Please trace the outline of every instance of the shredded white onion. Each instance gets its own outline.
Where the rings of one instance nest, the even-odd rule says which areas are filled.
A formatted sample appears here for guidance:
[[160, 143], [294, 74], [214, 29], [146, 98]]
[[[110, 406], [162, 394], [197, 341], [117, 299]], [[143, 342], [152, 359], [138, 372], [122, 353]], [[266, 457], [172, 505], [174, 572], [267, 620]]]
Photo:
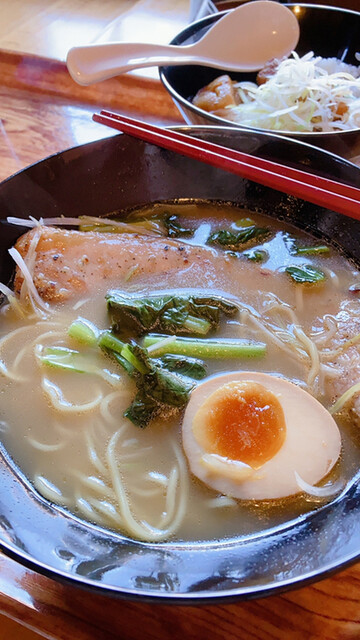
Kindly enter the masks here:
[[8, 299], [13, 297], [14, 295], [13, 291], [8, 287], [4, 284], [0, 282], [0, 291]]
[[105, 225], [110, 224], [115, 227], [123, 227], [126, 223], [106, 218], [88, 217], [67, 217], [63, 216], [36, 220], [33, 216], [29, 216], [29, 218], [19, 218], [10, 216], [6, 218], [9, 224], [31, 228], [41, 225], [48, 226], [76, 226], [76, 227], [88, 224], [94, 224]]
[[161, 235], [156, 222], [151, 220], [147, 223], [142, 221], [129, 222], [106, 218], [89, 216], [84, 216], [78, 217], [67, 217], [63, 216], [51, 218], [41, 218], [38, 220], [31, 216], [28, 218], [7, 217], [7, 222], [10, 224], [29, 228], [33, 228], [39, 226], [73, 226], [77, 227], [82, 226], [99, 226], [99, 230], [104, 226], [110, 226], [124, 232], [135, 233], [146, 233], [150, 235]]
[[294, 470], [296, 481], [300, 489], [301, 489], [306, 493], [313, 496], [320, 498], [325, 498], [336, 494], [340, 492], [344, 487], [343, 481], [339, 480], [335, 483], [331, 485], [327, 485], [322, 487], [318, 487], [310, 484], [303, 480], [298, 473]]
[[360, 128], [360, 67], [349, 65], [335, 59], [324, 59], [310, 52], [300, 58], [294, 51], [291, 58], [281, 61], [276, 71], [266, 82], [260, 85], [247, 82], [234, 84], [242, 104], [228, 106], [229, 119], [243, 125], [281, 131], [290, 131], [307, 132], [316, 131], [327, 132]]
[[48, 304], [42, 300], [36, 288], [29, 270], [24, 260], [18, 250], [14, 247], [8, 250], [9, 253], [21, 271], [26, 282], [29, 291], [33, 297], [34, 300], [40, 309], [47, 313], [49, 308]]

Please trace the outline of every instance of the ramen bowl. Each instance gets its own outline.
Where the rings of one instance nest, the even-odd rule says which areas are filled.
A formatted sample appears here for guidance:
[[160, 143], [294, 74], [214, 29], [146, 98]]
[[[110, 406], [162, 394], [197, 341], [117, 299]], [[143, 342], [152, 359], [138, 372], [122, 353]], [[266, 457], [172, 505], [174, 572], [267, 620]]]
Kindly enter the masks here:
[[[41, 574], [91, 590], [124, 598], [170, 603], [193, 604], [260, 597], [298, 587], [326, 576], [359, 559], [360, 488], [355, 471], [342, 491], [331, 501], [289, 519], [276, 526], [268, 526], [266, 519], [259, 530], [243, 535], [219, 536], [209, 540], [175, 540], [144, 542], [86, 521], [40, 495], [3, 445], [0, 460], [0, 548], [6, 554]], [[9, 283], [13, 269], [8, 250], [26, 229], [7, 222], [8, 216], [44, 218], [64, 216], [71, 218], [81, 215], [102, 216], [155, 203], [183, 201], [233, 203], [287, 222], [336, 246], [355, 264], [360, 264], [359, 222], [240, 178], [223, 171], [123, 135], [113, 137], [64, 151], [46, 159], [9, 178], [0, 185], [1, 223], [1, 282]], [[266, 158], [354, 184], [359, 182], [359, 169], [345, 160], [306, 144], [256, 131], [246, 132], [234, 127], [185, 127], [188, 134]]]
[[[297, 17], [300, 28], [300, 38], [295, 52], [301, 57], [311, 51], [317, 56], [325, 58], [334, 58], [354, 66], [360, 64], [356, 56], [359, 49], [357, 35], [360, 29], [360, 13], [340, 8], [298, 3], [300, 4], [285, 4]], [[244, 127], [239, 123], [235, 123], [195, 106], [192, 101], [197, 92], [218, 77], [228, 72], [204, 66], [169, 66], [160, 68], [160, 77], [164, 86], [188, 124], [199, 124]], [[330, 132], [312, 132], [276, 131], [276, 134], [290, 136], [327, 149], [348, 158], [356, 156], [360, 149], [360, 133], [358, 129]], [[223, 11], [203, 18], [191, 24], [181, 31], [171, 42], [175, 45], [189, 45], [199, 40], [210, 27], [227, 12]], [[256, 73], [231, 73], [230, 78], [235, 81], [256, 81]]]

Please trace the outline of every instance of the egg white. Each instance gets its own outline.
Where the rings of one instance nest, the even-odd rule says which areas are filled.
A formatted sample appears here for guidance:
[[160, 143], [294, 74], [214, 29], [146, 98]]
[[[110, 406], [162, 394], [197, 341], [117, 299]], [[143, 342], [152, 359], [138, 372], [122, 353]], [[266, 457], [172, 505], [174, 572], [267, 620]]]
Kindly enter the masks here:
[[[236, 372], [215, 376], [198, 385], [192, 393], [184, 417], [182, 428], [183, 446], [192, 473], [208, 486], [226, 495], [245, 500], [257, 500], [281, 498], [302, 492], [297, 482], [295, 472], [307, 483], [315, 485], [331, 470], [340, 455], [341, 447], [341, 436], [335, 421], [327, 410], [313, 396], [287, 380], [269, 374], [254, 372]], [[283, 409], [286, 423], [286, 434], [284, 442], [278, 452], [258, 469], [253, 469], [247, 465], [242, 465], [241, 461], [232, 461], [212, 454], [201, 447], [193, 432], [193, 425], [196, 414], [207, 398], [224, 385], [237, 381], [246, 381], [258, 383], [276, 395]]]

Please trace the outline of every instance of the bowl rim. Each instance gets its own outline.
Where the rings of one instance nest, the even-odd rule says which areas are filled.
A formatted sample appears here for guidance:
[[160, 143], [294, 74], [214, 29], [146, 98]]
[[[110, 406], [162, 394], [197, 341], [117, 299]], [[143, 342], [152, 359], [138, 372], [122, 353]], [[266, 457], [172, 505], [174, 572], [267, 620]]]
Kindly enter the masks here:
[[[263, 597], [281, 593], [316, 581], [357, 562], [360, 558], [360, 547], [354, 552], [345, 554], [342, 558], [327, 562], [320, 571], [318, 569], [310, 570], [298, 576], [263, 584], [239, 586], [212, 592], [163, 592], [142, 589], [140, 594], [138, 589], [132, 589], [93, 580], [87, 576], [66, 572], [40, 560], [35, 559], [4, 538], [0, 532], [0, 548], [7, 555], [25, 566], [51, 578], [59, 580], [68, 584], [77, 585], [90, 591], [130, 599], [163, 603], [185, 604], [228, 603], [252, 598]], [[52, 155], [26, 168], [3, 181], [2, 185], [17, 178], [16, 177], [49, 160], [60, 158], [82, 148], [99, 148], [103, 145], [116, 143], [118, 136], [111, 137], [82, 145], [78, 145]], [[319, 154], [330, 156], [352, 168], [360, 169], [350, 162], [332, 153], [324, 151], [305, 143], [290, 138], [286, 139], [271, 132], [259, 131], [258, 135], [267, 140], [274, 139], [283, 143], [287, 140], [290, 144], [314, 150]], [[201, 131], [207, 131], [211, 134], [220, 130], [228, 135], [229, 127], [215, 127], [200, 125], [184, 125], [171, 128]], [[188, 543], [141, 543], [151, 549], [178, 549]], [[233, 539], [224, 542], [221, 546], [224, 550], [239, 545], [239, 540]], [[280, 527], [280, 533], [285, 533], [290, 529], [291, 521]], [[352, 482], [347, 491], [355, 489], [355, 485], [360, 476], [360, 472]], [[248, 131], [240, 131], [234, 126], [235, 131], [242, 135], [249, 136], [254, 132]], [[325, 505], [313, 512], [315, 514], [329, 511]], [[312, 513], [305, 514], [301, 518], [302, 523], [313, 517]], [[205, 542], [197, 544], [201, 549], [210, 544]], [[71, 520], [76, 520], [76, 516], [68, 516], [66, 511], [64, 516]], [[56, 507], [57, 512], [61, 511], [61, 507]]]

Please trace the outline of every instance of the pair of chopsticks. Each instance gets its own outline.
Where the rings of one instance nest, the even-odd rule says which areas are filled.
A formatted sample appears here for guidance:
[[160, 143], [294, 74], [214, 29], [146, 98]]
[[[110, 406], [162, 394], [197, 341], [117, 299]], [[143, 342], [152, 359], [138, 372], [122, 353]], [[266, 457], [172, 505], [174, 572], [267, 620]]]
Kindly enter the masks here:
[[145, 141], [200, 161], [271, 188], [302, 199], [317, 205], [345, 215], [360, 220], [360, 189], [278, 163], [253, 156], [206, 141], [197, 139], [183, 133], [173, 131], [104, 110], [93, 115], [93, 120]]

